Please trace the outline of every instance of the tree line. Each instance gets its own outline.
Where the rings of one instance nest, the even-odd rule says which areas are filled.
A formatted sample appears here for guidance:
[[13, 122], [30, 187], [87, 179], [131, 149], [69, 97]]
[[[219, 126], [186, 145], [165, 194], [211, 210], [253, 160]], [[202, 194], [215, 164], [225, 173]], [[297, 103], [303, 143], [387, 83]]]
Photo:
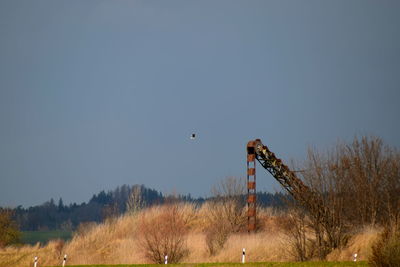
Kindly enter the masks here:
[[[40, 205], [27, 208], [20, 206], [12, 210], [12, 217], [21, 231], [59, 230], [74, 231], [81, 223], [92, 222], [101, 222], [110, 217], [115, 217], [135, 209], [139, 209], [157, 204], [162, 204], [170, 201], [189, 202], [195, 203], [200, 205], [208, 199], [200, 197], [195, 198], [190, 195], [173, 195], [175, 196], [164, 195], [160, 192], [154, 189], [150, 189], [142, 185], [122, 185], [113, 190], [107, 192], [103, 190], [97, 194], [94, 194], [88, 202], [84, 202], [80, 204], [73, 203], [66, 205], [60, 197], [57, 203], [52, 199]], [[285, 204], [283, 200], [285, 196], [281, 193], [276, 193], [260, 192], [258, 195], [258, 201], [261, 206], [283, 207]], [[245, 197], [243, 194], [243, 203], [245, 203]]]

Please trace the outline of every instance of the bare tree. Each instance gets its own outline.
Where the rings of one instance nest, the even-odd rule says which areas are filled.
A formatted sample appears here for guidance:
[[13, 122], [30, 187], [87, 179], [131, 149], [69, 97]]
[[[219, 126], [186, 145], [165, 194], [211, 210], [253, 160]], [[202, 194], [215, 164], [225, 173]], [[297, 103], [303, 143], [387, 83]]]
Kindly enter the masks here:
[[384, 144], [380, 138], [376, 137], [362, 137], [361, 139], [355, 138], [351, 144], [341, 145], [343, 153], [339, 155], [341, 159], [338, 167], [344, 170], [344, 176], [346, 180], [347, 189], [344, 195], [347, 209], [345, 212], [346, 220], [356, 225], [377, 224], [384, 224], [392, 220], [396, 221], [399, 215], [400, 191], [400, 154], [394, 149]]
[[146, 204], [142, 193], [142, 186], [136, 185], [134, 186], [133, 186], [130, 193], [126, 204], [126, 208], [127, 212], [132, 213], [136, 213], [145, 207]]
[[209, 226], [205, 229], [207, 249], [210, 255], [215, 255], [218, 251], [222, 249], [228, 238], [231, 233], [235, 233], [244, 230], [247, 222], [247, 219], [245, 207], [245, 196], [246, 192], [245, 183], [245, 179], [242, 179], [234, 177], [227, 177], [213, 186], [211, 191], [213, 196], [205, 205], [207, 206], [208, 210], [206, 217]]
[[109, 222], [113, 222], [120, 214], [118, 204], [117, 202], [113, 202], [115, 203], [105, 205], [102, 210], [102, 216], [104, 221]]
[[247, 221], [247, 217], [245, 209], [245, 197], [246, 193], [245, 180], [244, 178], [228, 177], [219, 182], [218, 184], [214, 185], [212, 189], [213, 199], [211, 203], [211, 212], [213, 216], [219, 220], [224, 219], [228, 223], [230, 227], [229, 232], [238, 232], [244, 229]]
[[383, 202], [382, 215], [385, 219], [386, 218], [390, 225], [388, 227], [400, 226], [400, 163], [400, 153], [392, 152], [393, 154], [390, 158], [388, 165], [389, 170], [384, 180], [383, 189], [384, 193], [382, 195]]
[[285, 233], [289, 239], [290, 248], [289, 249], [289, 253], [298, 261], [306, 261], [312, 259], [315, 255], [317, 247], [317, 244], [313, 230], [310, 226], [312, 224], [309, 218], [304, 211], [298, 208], [294, 207], [287, 213], [287, 216], [280, 218], [279, 222]]
[[343, 174], [343, 169], [335, 167], [339, 159], [340, 150], [335, 150], [331, 151], [326, 154], [321, 154], [309, 148], [308, 155], [308, 159], [305, 166], [306, 171], [301, 173], [306, 184], [315, 192], [320, 195], [324, 207], [328, 211], [322, 210], [318, 212], [330, 217], [329, 220], [319, 220], [315, 214], [311, 214], [310, 226], [314, 229], [319, 259], [324, 259], [331, 249], [338, 248], [344, 245], [346, 238], [346, 226], [343, 215], [345, 203], [342, 197], [345, 190], [346, 184]]
[[304, 166], [304, 171], [298, 174], [310, 189], [320, 195], [323, 203], [328, 212], [322, 210], [317, 212], [321, 214], [329, 214], [329, 223], [317, 219], [319, 214], [310, 214], [312, 219], [311, 224], [315, 233], [320, 259], [332, 249], [342, 247], [346, 242], [351, 228], [362, 225], [384, 224], [391, 221], [398, 222], [399, 218], [400, 190], [400, 157], [397, 151], [383, 144], [382, 140], [377, 137], [356, 138], [350, 143], [339, 142], [334, 148], [323, 153], [309, 148], [307, 161]]

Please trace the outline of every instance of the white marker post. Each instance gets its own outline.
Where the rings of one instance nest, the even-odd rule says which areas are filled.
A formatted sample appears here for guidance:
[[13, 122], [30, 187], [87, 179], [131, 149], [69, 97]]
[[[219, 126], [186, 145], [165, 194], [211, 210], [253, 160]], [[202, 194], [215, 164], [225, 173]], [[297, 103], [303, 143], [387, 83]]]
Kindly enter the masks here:
[[67, 254], [65, 254], [64, 257], [62, 265], [62, 267], [64, 267], [66, 263], [67, 259]]
[[352, 256], [354, 256], [353, 261], [356, 262], [357, 260], [357, 258], [358, 254], [356, 253]]
[[38, 258], [39, 257], [35, 256], [34, 261], [34, 267], [37, 267]]
[[245, 248], [243, 248], [242, 253], [242, 262], [244, 265], [245, 261]]
[[164, 263], [167, 264], [168, 264], [168, 255], [165, 255], [165, 259]]

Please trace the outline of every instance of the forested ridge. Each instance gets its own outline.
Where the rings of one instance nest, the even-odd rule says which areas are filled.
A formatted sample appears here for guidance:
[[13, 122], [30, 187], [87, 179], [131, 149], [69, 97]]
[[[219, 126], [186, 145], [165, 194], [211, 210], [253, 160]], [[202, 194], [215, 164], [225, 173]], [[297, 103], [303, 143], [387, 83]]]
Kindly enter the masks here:
[[[34, 206], [27, 208], [20, 206], [14, 209], [14, 218], [21, 231], [56, 230], [64, 230], [71, 231], [76, 229], [79, 224], [87, 222], [101, 222], [109, 217], [118, 216], [125, 213], [130, 209], [128, 203], [130, 197], [135, 190], [139, 192], [142, 203], [146, 207], [167, 202], [172, 200], [176, 201], [196, 203], [200, 205], [208, 199], [200, 197], [194, 199], [190, 194], [186, 195], [165, 195], [154, 189], [150, 189], [142, 185], [122, 185], [113, 190], [107, 191], [102, 191], [92, 196], [88, 202], [78, 203], [64, 204], [62, 197], [57, 201], [51, 199], [40, 205]], [[261, 206], [283, 207], [285, 194], [279, 193], [274, 193], [260, 192], [258, 195], [258, 201]], [[243, 196], [243, 202], [245, 202], [245, 196]]]

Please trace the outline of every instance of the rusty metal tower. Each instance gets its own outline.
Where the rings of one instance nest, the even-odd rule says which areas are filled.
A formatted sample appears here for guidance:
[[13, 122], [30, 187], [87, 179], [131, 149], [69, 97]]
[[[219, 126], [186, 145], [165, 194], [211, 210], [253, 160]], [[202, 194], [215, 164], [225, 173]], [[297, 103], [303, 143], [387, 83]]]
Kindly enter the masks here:
[[247, 194], [248, 220], [248, 229], [247, 229], [249, 233], [256, 230], [256, 225], [256, 160], [255, 162], [256, 156], [253, 141], [250, 141], [247, 145], [247, 190], [248, 196]]

